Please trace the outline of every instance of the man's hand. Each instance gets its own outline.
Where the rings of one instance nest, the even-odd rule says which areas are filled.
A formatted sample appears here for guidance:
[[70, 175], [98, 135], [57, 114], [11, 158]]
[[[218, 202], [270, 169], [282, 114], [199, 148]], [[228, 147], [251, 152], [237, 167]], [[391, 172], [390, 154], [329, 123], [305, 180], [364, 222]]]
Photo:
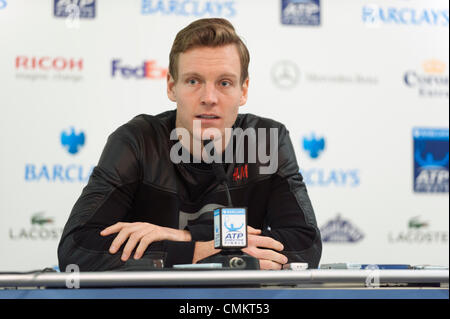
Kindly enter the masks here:
[[254, 257], [259, 259], [260, 265], [260, 269], [267, 270], [278, 270], [282, 268], [282, 265], [287, 263], [288, 261], [287, 257], [277, 252], [278, 251], [282, 251], [284, 248], [282, 244], [274, 239], [270, 237], [260, 236], [262, 230], [255, 229], [250, 226], [249, 225], [247, 229], [248, 233], [248, 246], [241, 250], [244, 252]]
[[[242, 251], [254, 257], [259, 259], [260, 269], [267, 270], [272, 269], [277, 270], [281, 269], [283, 264], [287, 263], [287, 257], [277, 252], [278, 251], [282, 251], [284, 248], [282, 244], [272, 238], [264, 236], [260, 236], [261, 231], [248, 226], [247, 230], [248, 234], [248, 244], [247, 248], [242, 249]], [[220, 251], [220, 250], [214, 248], [214, 241], [209, 241], [207, 242], [196, 242], [193, 259], [193, 263], [195, 263], [202, 259], [210, 256]]]
[[139, 244], [134, 255], [134, 259], [140, 259], [149, 245], [154, 242], [165, 240], [176, 241], [191, 241], [191, 235], [189, 231], [169, 228], [143, 222], [128, 223], [120, 222], [104, 229], [100, 234], [102, 236], [107, 236], [118, 232], [118, 234], [112, 243], [109, 250], [110, 254], [115, 254], [126, 240], [129, 239], [125, 246], [120, 260], [127, 261], [138, 242]]

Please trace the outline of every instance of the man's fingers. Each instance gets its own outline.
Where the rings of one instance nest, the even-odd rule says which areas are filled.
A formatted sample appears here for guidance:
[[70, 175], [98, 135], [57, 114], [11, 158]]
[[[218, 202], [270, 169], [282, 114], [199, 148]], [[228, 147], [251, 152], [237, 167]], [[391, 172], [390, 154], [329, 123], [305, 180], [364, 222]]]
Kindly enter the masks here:
[[134, 249], [138, 243], [146, 234], [146, 229], [142, 230], [133, 232], [129, 237], [127, 242], [123, 250], [122, 255], [121, 257], [122, 261], [126, 261], [129, 257]]
[[122, 228], [129, 224], [130, 223], [117, 222], [119, 223], [117, 223], [113, 225], [108, 227], [101, 231], [100, 235], [103, 236], [107, 236], [111, 234], [119, 232]]
[[282, 267], [282, 265], [278, 263], [274, 262], [270, 260], [259, 260], [260, 265], [260, 269], [263, 270], [280, 270]]
[[152, 233], [151, 233], [149, 234], [148, 234], [141, 239], [139, 244], [136, 250], [134, 257], [134, 259], [140, 259], [145, 251], [151, 243], [155, 241], [152, 235]]
[[250, 226], [247, 226], [248, 235], [249, 234], [253, 235], [257, 235], [261, 234], [261, 230], [260, 229], [256, 229]]
[[261, 249], [254, 247], [249, 247], [242, 250], [252, 256], [257, 258], [261, 260], [270, 260], [275, 262], [279, 264], [284, 264], [288, 262], [288, 258], [285, 256], [273, 250], [269, 249]]
[[122, 229], [113, 241], [110, 247], [110, 248], [109, 252], [113, 254], [117, 252], [122, 245], [128, 238], [133, 231], [134, 231], [141, 226], [139, 225], [135, 225], [127, 227], [122, 228]]
[[248, 239], [249, 241], [249, 245], [259, 247], [274, 249], [274, 250], [281, 251], [284, 249], [284, 246], [278, 241], [270, 237], [263, 236], [259, 236], [251, 235]]

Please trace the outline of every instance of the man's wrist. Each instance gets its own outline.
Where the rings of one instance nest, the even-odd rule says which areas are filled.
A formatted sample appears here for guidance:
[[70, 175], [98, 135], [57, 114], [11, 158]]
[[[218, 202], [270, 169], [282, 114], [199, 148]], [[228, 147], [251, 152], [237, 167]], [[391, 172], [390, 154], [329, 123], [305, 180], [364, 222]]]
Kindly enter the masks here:
[[217, 253], [221, 251], [220, 250], [214, 248], [214, 241], [208, 241], [206, 242], [198, 241], [196, 242], [195, 242], [193, 258], [192, 263], [196, 263], [201, 260]]
[[181, 231], [183, 235], [184, 239], [183, 241], [189, 242], [192, 241], [192, 237], [190, 232], [187, 230], [181, 230]]

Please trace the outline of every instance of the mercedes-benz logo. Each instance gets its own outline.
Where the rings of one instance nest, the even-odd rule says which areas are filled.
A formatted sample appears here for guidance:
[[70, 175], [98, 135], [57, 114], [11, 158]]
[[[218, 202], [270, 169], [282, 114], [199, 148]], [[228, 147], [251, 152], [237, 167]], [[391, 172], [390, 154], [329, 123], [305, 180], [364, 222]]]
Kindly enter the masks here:
[[291, 88], [295, 86], [299, 80], [300, 72], [296, 64], [290, 61], [280, 61], [273, 66], [271, 74], [272, 74], [272, 78], [275, 84], [279, 87], [284, 89], [287, 88]]

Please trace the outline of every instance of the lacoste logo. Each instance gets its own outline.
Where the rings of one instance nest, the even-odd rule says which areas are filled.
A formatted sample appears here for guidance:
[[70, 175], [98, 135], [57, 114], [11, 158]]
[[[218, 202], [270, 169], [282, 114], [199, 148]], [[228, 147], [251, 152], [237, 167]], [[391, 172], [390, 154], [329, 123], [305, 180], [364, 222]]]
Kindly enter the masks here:
[[429, 224], [426, 222], [420, 222], [419, 220], [419, 216], [417, 216], [412, 218], [411, 218], [408, 223], [408, 227], [411, 229], [414, 228], [418, 229], [427, 227]]
[[50, 224], [54, 222], [52, 218], [46, 218], [42, 215], [44, 215], [44, 212], [39, 212], [34, 214], [33, 214], [31, 218], [31, 224], [34, 225], [39, 225], [41, 226], [46, 224]]

